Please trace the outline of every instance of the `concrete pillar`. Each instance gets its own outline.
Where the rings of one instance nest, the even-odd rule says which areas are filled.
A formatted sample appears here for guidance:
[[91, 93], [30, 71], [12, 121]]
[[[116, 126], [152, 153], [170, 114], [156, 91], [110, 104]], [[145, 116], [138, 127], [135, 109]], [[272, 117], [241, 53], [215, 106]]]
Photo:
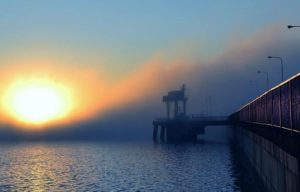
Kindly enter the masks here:
[[[298, 186], [300, 189], [300, 155], [299, 155], [295, 158], [297, 158], [298, 167], [297, 165], [298, 171], [298, 180], [299, 186]], [[300, 141], [298, 140], [297, 142], [298, 154], [300, 154]]]
[[161, 141], [165, 141], [165, 126], [162, 125], [161, 127], [160, 138]]
[[178, 101], [175, 101], [174, 114], [174, 118], [176, 118], [178, 114]]
[[186, 105], [187, 103], [185, 98], [183, 101], [183, 112], [186, 117]]
[[298, 188], [300, 188], [300, 159], [298, 158], [297, 157], [298, 167], [297, 165], [298, 171], [298, 181], [299, 185], [298, 183]]
[[170, 119], [170, 102], [168, 100], [166, 104], [167, 104], [167, 119]]
[[153, 130], [153, 140], [156, 141], [157, 139], [158, 125], [154, 125]]

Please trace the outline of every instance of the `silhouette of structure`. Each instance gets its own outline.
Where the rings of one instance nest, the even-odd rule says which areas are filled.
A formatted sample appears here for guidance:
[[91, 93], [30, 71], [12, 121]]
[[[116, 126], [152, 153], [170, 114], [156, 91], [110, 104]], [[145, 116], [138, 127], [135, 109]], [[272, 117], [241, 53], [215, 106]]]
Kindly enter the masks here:
[[[173, 142], [196, 141], [198, 136], [196, 135], [205, 134], [205, 127], [212, 125], [226, 125], [231, 124], [226, 117], [218, 117], [198, 115], [187, 115], [187, 102], [188, 98], [184, 95], [186, 90], [185, 85], [183, 85], [180, 90], [169, 91], [167, 95], [163, 96], [162, 101], [166, 104], [166, 108], [167, 114], [166, 118], [158, 118], [153, 121], [153, 140], [157, 141], [158, 132], [160, 127], [160, 140], [163, 141]], [[173, 111], [170, 109], [173, 108]]]
[[[169, 91], [167, 95], [165, 96], [163, 96], [163, 102], [167, 103], [166, 104], [167, 110], [167, 119], [170, 119], [170, 108], [172, 103], [174, 103], [174, 110], [173, 117], [176, 118], [179, 116], [181, 116], [185, 117], [186, 115], [186, 109], [187, 99], [185, 96], [185, 85], [183, 85], [181, 89], [182, 90], [179, 90]], [[180, 108], [179, 108], [180, 103], [182, 103], [182, 108], [183, 110], [180, 114]]]

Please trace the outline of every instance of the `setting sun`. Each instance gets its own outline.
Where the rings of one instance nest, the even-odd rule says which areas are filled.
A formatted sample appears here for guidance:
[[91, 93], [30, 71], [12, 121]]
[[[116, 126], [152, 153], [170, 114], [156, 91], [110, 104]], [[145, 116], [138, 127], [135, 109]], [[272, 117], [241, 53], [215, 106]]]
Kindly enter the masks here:
[[62, 86], [48, 80], [42, 79], [36, 79], [32, 80], [19, 80], [12, 84], [5, 98], [5, 104], [11, 115], [18, 120], [26, 123], [39, 125], [51, 121], [59, 119], [65, 116], [70, 110], [70, 97], [67, 90]]

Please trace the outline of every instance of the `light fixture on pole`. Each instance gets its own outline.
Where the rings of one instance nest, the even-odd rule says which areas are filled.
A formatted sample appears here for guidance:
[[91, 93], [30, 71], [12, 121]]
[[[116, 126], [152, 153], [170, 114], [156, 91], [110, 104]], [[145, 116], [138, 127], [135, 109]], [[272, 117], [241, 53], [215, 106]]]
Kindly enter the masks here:
[[298, 27], [300, 27], [300, 26], [292, 25], [288, 25], [287, 28], [290, 29]]

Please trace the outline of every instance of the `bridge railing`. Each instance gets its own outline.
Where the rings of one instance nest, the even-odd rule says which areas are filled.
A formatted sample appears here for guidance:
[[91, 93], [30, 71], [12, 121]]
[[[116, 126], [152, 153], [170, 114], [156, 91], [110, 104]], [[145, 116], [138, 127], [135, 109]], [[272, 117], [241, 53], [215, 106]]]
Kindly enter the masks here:
[[300, 132], [300, 73], [271, 89], [249, 103], [244, 106], [230, 117], [235, 121], [253, 123], [265, 125], [269, 125], [283, 129], [289, 130], [293, 132]]

